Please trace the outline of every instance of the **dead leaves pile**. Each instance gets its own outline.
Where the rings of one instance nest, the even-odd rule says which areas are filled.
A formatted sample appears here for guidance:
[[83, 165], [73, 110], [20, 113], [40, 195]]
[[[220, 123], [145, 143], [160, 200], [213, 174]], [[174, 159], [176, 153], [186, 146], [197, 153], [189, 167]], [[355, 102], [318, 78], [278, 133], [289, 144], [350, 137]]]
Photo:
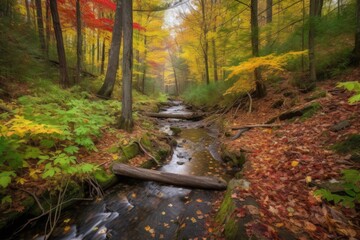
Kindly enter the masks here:
[[[344, 156], [340, 156], [329, 150], [328, 146], [344, 138], [345, 135], [359, 133], [360, 125], [360, 104], [350, 106], [347, 102], [348, 93], [341, 93], [321, 100], [322, 109], [313, 117], [305, 121], [296, 120], [277, 130], [272, 131], [260, 129], [251, 130], [235, 141], [228, 141], [227, 145], [234, 150], [244, 146], [252, 150], [248, 155], [249, 166], [244, 169], [244, 177], [251, 182], [251, 188], [247, 190], [238, 190], [235, 194], [240, 200], [248, 196], [255, 198], [260, 206], [259, 213], [259, 221], [248, 225], [248, 234], [252, 235], [261, 230], [263, 236], [273, 240], [273, 233], [283, 227], [289, 230], [296, 236], [303, 239], [331, 239], [341, 237], [360, 239], [360, 222], [359, 214], [354, 210], [331, 206], [313, 195], [314, 187], [310, 187], [309, 182], [319, 182], [332, 179], [338, 179], [342, 169], [354, 167], [353, 163], [348, 162]], [[332, 125], [346, 119], [352, 119], [350, 128], [334, 133], [329, 130]], [[238, 210], [238, 218], [244, 217], [248, 211]]]

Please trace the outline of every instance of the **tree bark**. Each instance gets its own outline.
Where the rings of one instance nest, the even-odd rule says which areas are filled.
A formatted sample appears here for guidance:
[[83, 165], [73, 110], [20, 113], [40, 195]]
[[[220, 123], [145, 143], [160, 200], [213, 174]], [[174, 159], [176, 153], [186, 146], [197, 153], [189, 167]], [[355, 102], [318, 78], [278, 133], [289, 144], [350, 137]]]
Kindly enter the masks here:
[[200, 0], [201, 5], [202, 17], [202, 22], [203, 38], [203, 42], [202, 47], [204, 59], [205, 69], [205, 78], [206, 84], [210, 84], [209, 69], [208, 50], [208, 42], [207, 35], [208, 31], [206, 19], [206, 12], [205, 5], [206, 7], [205, 0]]
[[42, 12], [42, 7], [41, 0], [35, 0], [36, 8], [37, 19], [38, 31], [40, 43], [40, 46], [43, 53], [44, 55], [46, 52], [46, 47], [45, 43], [44, 28]]
[[106, 52], [105, 54], [106, 48], [106, 40], [104, 37], [102, 47], [102, 54], [101, 63], [101, 67], [100, 71], [101, 75], [104, 74], [104, 70], [105, 58]]
[[[258, 16], [258, 0], [251, 0], [251, 37], [252, 53], [253, 57], [259, 57], [259, 37]], [[266, 87], [262, 79], [261, 72], [262, 71], [258, 68], [254, 70], [255, 81], [256, 85], [256, 96], [260, 98], [265, 97], [266, 95]]]
[[26, 23], [29, 24], [30, 24], [31, 21], [30, 16], [30, 7], [29, 0], [25, 0], [26, 14]]
[[359, 65], [360, 61], [360, 0], [357, 0], [356, 3], [356, 24], [355, 41], [355, 45], [353, 53], [353, 58], [354, 58], [352, 62], [356, 65]]
[[77, 39], [77, 56], [76, 75], [76, 80], [78, 84], [81, 80], [82, 64], [82, 54], [83, 56], [82, 49], [82, 30], [81, 11], [80, 0], [76, 0], [76, 21]]
[[132, 84], [133, 54], [133, 23], [132, 8], [133, 0], [121, 0], [123, 5], [123, 10], [122, 12], [124, 28], [123, 68], [123, 74], [122, 97], [122, 110], [119, 125], [120, 128], [125, 130], [131, 132], [133, 128], [132, 107]]
[[[273, 14], [272, 12], [273, 0], [267, 0], [266, 5], [266, 22], [267, 24], [271, 24], [272, 22]], [[272, 33], [271, 28], [270, 26], [269, 29], [267, 33], [267, 44], [270, 45], [271, 41], [271, 37]]]
[[227, 187], [227, 183], [223, 179], [214, 177], [201, 176], [183, 175], [174, 173], [164, 172], [159, 171], [140, 168], [118, 163], [113, 165], [113, 172], [116, 174], [137, 179], [155, 181], [168, 184], [186, 187], [206, 189], [213, 190], [225, 190]]
[[119, 63], [119, 59], [120, 51], [123, 26], [122, 12], [123, 4], [122, 0], [117, 0], [117, 5], [115, 15], [115, 20], [113, 29], [111, 46], [109, 55], [109, 60], [105, 78], [105, 80], [101, 88], [98, 92], [97, 95], [102, 98], [107, 99], [111, 97], [114, 88], [116, 77], [117, 71]]
[[316, 65], [315, 44], [316, 24], [317, 8], [317, 4], [318, 0], [310, 0], [309, 25], [309, 37], [308, 41], [309, 51], [309, 75], [310, 73], [309, 80], [309, 86], [310, 86], [317, 81], [316, 70]]
[[46, 14], [45, 18], [46, 26], [46, 44], [45, 42], [46, 48], [46, 54], [48, 60], [49, 58], [50, 40], [51, 32], [51, 17], [50, 8], [50, 4], [49, 0], [46, 0]]
[[57, 4], [57, 0], [50, 0], [50, 7], [53, 21], [53, 25], [56, 39], [57, 46], [57, 50], [59, 61], [60, 81], [60, 85], [64, 88], [69, 87], [70, 85], [67, 68], [66, 58], [63, 39], [60, 21], [58, 11]]
[[143, 63], [143, 71], [141, 85], [141, 91], [144, 95], [145, 93], [145, 84], [147, 69], [146, 58], [147, 60], [147, 37], [145, 34], [144, 39], [144, 47], [145, 47]]

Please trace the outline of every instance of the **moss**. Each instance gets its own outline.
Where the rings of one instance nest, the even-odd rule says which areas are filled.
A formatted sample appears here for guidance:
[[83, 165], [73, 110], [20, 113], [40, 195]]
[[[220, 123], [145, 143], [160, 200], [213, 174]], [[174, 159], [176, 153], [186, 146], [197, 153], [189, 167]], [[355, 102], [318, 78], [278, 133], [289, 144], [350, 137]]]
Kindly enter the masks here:
[[134, 143], [130, 143], [132, 144], [128, 144], [127, 146], [121, 147], [122, 153], [123, 153], [121, 159], [120, 157], [120, 162], [124, 162], [125, 163], [129, 160], [133, 158], [139, 154], [140, 152], [140, 150], [138, 144]]
[[351, 159], [356, 161], [360, 161], [360, 136], [359, 134], [355, 134], [353, 135], [349, 135], [346, 140], [343, 141], [332, 146], [331, 148], [337, 152], [343, 154], [351, 154]]
[[303, 112], [302, 117], [301, 115], [301, 120], [305, 120], [310, 118], [315, 115], [318, 111], [319, 110], [322, 108], [321, 104], [317, 102], [315, 102], [313, 103], [309, 106], [304, 109]]
[[118, 182], [118, 179], [116, 175], [111, 173], [112, 174], [108, 174], [105, 170], [101, 169], [102, 170], [99, 170], [94, 173], [94, 177], [99, 184], [103, 189], [106, 189]]
[[112, 146], [106, 150], [108, 153], [118, 153], [120, 151], [120, 147], [118, 145], [114, 145]]
[[176, 127], [170, 127], [170, 129], [173, 133], [174, 136], [178, 136], [181, 132], [182, 130], [180, 128]]
[[149, 135], [148, 134], [144, 134], [141, 139], [141, 143], [146, 149], [151, 150], [152, 150], [153, 146], [152, 148], [152, 143]]
[[327, 96], [327, 92], [325, 91], [320, 91], [316, 92], [312, 95], [309, 97], [305, 99], [308, 101], [312, 101], [317, 99], [326, 97]]

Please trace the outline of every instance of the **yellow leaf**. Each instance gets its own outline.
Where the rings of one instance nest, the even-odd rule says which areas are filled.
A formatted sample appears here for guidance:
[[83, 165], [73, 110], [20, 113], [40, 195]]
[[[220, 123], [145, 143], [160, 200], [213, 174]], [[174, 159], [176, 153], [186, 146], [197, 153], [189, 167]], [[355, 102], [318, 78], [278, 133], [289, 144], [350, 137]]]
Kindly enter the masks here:
[[68, 232], [71, 228], [70, 226], [65, 226], [64, 228], [64, 232]]
[[193, 216], [190, 220], [193, 222], [191, 223], [196, 223], [197, 221]]
[[201, 199], [198, 199], [195, 201], [200, 203], [204, 201]]
[[69, 223], [71, 219], [69, 218], [66, 219], [62, 222], [66, 223]]
[[167, 213], [163, 211], [161, 214], [164, 215]]
[[17, 178], [16, 181], [17, 183], [23, 185], [27, 180], [23, 178]]
[[294, 167], [298, 166], [299, 162], [297, 161], [292, 161], [291, 164], [292, 167]]
[[151, 229], [152, 228], [148, 225], [144, 228], [145, 230], [145, 231], [149, 232]]
[[276, 223], [275, 226], [279, 228], [284, 226], [284, 223]]
[[307, 184], [308, 183], [312, 182], [312, 180], [311, 176], [306, 176], [305, 180]]
[[113, 160], [117, 160], [119, 158], [118, 154], [111, 154]]
[[202, 213], [202, 211], [198, 210], [196, 212], [197, 215], [201, 215]]

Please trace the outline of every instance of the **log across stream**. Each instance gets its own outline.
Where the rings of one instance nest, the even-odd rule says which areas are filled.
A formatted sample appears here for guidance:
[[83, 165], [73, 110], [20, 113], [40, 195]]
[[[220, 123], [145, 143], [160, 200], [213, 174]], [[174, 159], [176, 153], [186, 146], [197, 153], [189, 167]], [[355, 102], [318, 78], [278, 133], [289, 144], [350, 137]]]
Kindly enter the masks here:
[[[121, 183], [108, 190], [102, 200], [81, 203], [72, 208], [65, 211], [59, 221], [59, 225], [55, 230], [52, 239], [125, 239], [133, 240], [154, 239], [191, 239], [203, 237], [207, 233], [206, 219], [212, 210], [212, 205], [218, 197], [217, 191], [169, 185], [151, 181], [137, 180], [126, 177], [121, 177]], [[216, 182], [219, 177], [229, 181], [230, 176], [227, 175], [223, 165], [214, 154], [220, 144], [216, 141], [218, 133], [216, 129], [197, 128], [199, 123], [187, 120], [161, 119], [158, 127], [163, 131], [171, 133], [170, 127], [178, 127], [183, 129], [177, 138], [178, 145], [175, 149], [171, 160], [156, 171], [169, 180], [169, 176], [196, 176], [208, 183], [215, 179], [215, 185], [210, 188], [224, 189], [226, 182]], [[40, 223], [26, 230], [18, 239], [40, 239], [44, 228]], [[177, 104], [166, 109], [165, 113], [187, 113], [184, 105]], [[183, 186], [188, 184], [179, 183]]]

